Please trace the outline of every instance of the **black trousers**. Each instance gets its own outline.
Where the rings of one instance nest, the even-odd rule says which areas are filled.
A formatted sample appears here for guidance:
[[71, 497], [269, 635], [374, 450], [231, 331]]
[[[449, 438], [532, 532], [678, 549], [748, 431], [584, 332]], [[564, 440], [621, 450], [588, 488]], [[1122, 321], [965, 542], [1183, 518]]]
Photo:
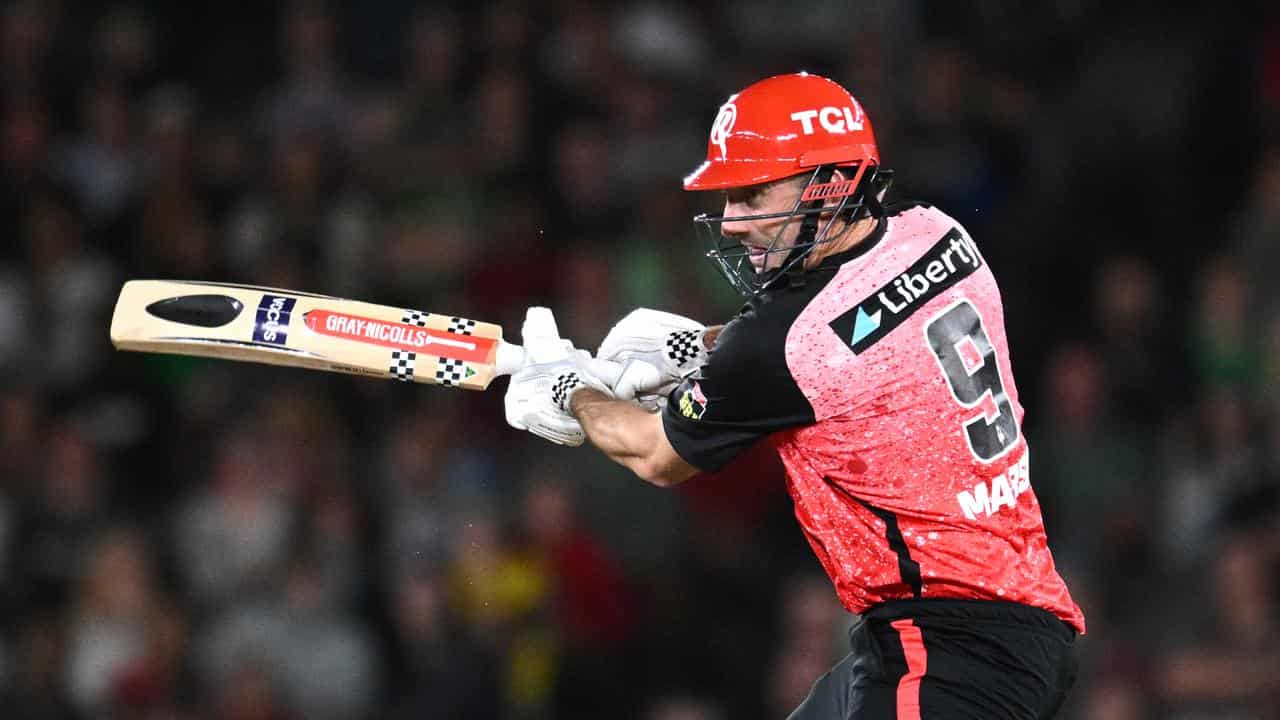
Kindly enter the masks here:
[[815, 683], [807, 699], [789, 716], [789, 720], [1047, 720], [1054, 717], [1075, 680], [1076, 662], [1074, 651], [1075, 631], [1049, 612], [1016, 603], [960, 600], [925, 599], [887, 602], [868, 611], [850, 631], [852, 652]]

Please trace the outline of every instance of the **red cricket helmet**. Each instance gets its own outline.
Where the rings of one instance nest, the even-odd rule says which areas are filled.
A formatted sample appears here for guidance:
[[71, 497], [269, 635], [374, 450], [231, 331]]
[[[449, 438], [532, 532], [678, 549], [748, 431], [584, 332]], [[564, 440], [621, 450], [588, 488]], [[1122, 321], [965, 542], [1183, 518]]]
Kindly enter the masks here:
[[[892, 172], [881, 168], [871, 123], [859, 103], [847, 90], [827, 78], [802, 72], [766, 78], [733, 95], [722, 105], [710, 131], [706, 160], [683, 180], [686, 191], [720, 190], [754, 185], [806, 174], [810, 176], [791, 211], [735, 217], [702, 213], [694, 218], [696, 226], [709, 237], [712, 249], [707, 253], [733, 287], [748, 296], [756, 295], [786, 275], [793, 285], [803, 283], [804, 259], [819, 245], [837, 238], [828, 236], [838, 217], [846, 230], [865, 215], [883, 217], [882, 199], [892, 181]], [[765, 253], [785, 255], [780, 268], [758, 272], [747, 260], [747, 249], [719, 231], [725, 221], [754, 221], [781, 217], [796, 218], [802, 223], [793, 244], [782, 243], [783, 225]], [[819, 220], [823, 215], [832, 219], [818, 232]], [[840, 181], [831, 182], [837, 168], [843, 168]]]
[[730, 97], [721, 107], [710, 131], [706, 160], [684, 179], [684, 189], [697, 191], [746, 186], [793, 176], [827, 164], [841, 166], [861, 163], [880, 164], [871, 122], [856, 99], [843, 87], [827, 78], [802, 72], [771, 77], [757, 82]]

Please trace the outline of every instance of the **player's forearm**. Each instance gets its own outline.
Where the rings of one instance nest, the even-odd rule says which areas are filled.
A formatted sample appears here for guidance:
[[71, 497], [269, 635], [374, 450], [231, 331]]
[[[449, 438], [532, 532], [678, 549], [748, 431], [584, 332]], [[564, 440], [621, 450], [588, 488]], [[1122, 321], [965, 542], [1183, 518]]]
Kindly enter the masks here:
[[655, 485], [667, 487], [677, 484], [696, 474], [696, 470], [679, 458], [666, 438], [660, 416], [649, 412], [633, 403], [615, 399], [593, 389], [582, 389], [574, 394], [571, 403], [571, 410], [580, 422], [590, 441], [611, 459], [628, 468], [642, 479]]

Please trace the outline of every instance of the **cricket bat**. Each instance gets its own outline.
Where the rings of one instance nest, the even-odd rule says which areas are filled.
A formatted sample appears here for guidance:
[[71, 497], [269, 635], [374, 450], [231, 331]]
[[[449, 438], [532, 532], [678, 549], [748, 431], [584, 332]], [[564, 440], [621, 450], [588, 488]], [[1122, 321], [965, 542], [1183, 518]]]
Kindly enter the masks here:
[[305, 368], [473, 390], [485, 390], [495, 377], [519, 371], [525, 358], [522, 347], [504, 341], [502, 326], [459, 317], [281, 289], [224, 283], [132, 280], [123, 285], [112, 316], [110, 335], [113, 345], [121, 350], [201, 356]]

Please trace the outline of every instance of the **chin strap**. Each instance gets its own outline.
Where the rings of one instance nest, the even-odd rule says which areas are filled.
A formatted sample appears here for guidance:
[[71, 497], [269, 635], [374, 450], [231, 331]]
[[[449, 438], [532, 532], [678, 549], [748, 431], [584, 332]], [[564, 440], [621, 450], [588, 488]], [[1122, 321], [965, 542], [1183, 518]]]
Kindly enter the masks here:
[[871, 217], [882, 218], [885, 213], [882, 198], [892, 183], [893, 178], [891, 170], [882, 170], [873, 166], [866, 181], [867, 188], [862, 194], [862, 203]]
[[[789, 286], [793, 288], [801, 287], [805, 284], [804, 271], [804, 262], [797, 259], [802, 255], [811, 252], [821, 214], [814, 213], [804, 217], [792, 251], [784, 261], [784, 266], [789, 266], [786, 272]], [[819, 168], [811, 179], [809, 185], [828, 184], [836, 169], [834, 165], [827, 165]], [[805, 209], [817, 209], [823, 207], [824, 201], [820, 199], [809, 202]]]

